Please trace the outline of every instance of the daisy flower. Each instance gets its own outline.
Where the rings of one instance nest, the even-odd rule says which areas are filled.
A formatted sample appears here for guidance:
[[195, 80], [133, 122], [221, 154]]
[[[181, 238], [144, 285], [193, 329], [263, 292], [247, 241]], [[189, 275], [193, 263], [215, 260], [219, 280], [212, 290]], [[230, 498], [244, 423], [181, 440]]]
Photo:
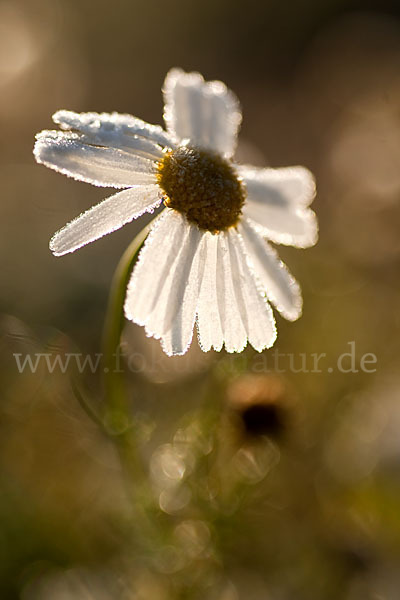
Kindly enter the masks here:
[[153, 224], [131, 276], [125, 299], [125, 316], [145, 328], [147, 335], [159, 339], [167, 355], [184, 354], [190, 345], [196, 322], [200, 348], [241, 352], [249, 342], [258, 352], [272, 346], [276, 338], [275, 322], [270, 303], [287, 319], [296, 320], [303, 310], [300, 288], [269, 242], [304, 248], [315, 244], [317, 237], [316, 216], [308, 206], [316, 195], [313, 175], [304, 167], [260, 168], [232, 163], [241, 116], [240, 106], [234, 94], [220, 81], [206, 82], [200, 74], [174, 69], [168, 73], [163, 87], [166, 130], [126, 114], [56, 112], [52, 119], [62, 130], [40, 132], [33, 150], [37, 161], [66, 175], [98, 186], [124, 188], [79, 216], [56, 233], [49, 244], [56, 257], [71, 252], [162, 206], [162, 212]]

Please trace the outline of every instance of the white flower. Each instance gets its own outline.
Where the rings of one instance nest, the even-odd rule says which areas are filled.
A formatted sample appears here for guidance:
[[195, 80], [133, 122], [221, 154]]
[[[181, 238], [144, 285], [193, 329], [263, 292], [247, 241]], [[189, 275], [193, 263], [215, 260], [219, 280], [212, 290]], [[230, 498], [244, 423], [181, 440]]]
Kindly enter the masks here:
[[272, 169], [238, 165], [231, 162], [241, 118], [240, 107], [234, 94], [221, 82], [205, 82], [200, 74], [173, 69], [168, 73], [164, 85], [166, 131], [129, 115], [86, 113], [79, 114], [64, 110], [58, 111], [52, 118], [63, 131], [44, 131], [38, 135], [34, 153], [37, 161], [68, 176], [100, 186], [125, 188], [82, 214], [55, 234], [50, 243], [51, 251], [58, 256], [71, 252], [121, 227], [146, 212], [152, 212], [163, 203], [163, 212], [155, 222], [142, 250], [128, 286], [125, 308], [127, 318], [145, 327], [147, 335], [160, 339], [167, 355], [184, 354], [190, 346], [196, 321], [200, 346], [205, 351], [224, 348], [229, 352], [241, 352], [248, 342], [258, 351], [271, 347], [276, 338], [275, 322], [269, 302], [287, 319], [294, 320], [301, 315], [302, 301], [299, 286], [267, 241], [304, 248], [315, 244], [317, 237], [316, 217], [309, 207], [315, 195], [315, 184], [312, 174], [303, 167]]

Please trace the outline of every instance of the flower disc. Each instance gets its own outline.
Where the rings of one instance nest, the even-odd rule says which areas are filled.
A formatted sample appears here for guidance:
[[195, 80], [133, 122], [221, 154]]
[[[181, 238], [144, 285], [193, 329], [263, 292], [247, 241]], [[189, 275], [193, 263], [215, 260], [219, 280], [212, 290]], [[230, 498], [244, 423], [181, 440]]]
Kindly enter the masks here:
[[245, 189], [229, 162], [216, 154], [197, 148], [181, 146], [176, 150], [168, 152], [159, 164], [158, 181], [161, 188], [165, 191], [167, 198], [165, 202], [167, 206], [185, 214], [188, 221], [195, 224], [202, 230], [206, 230], [214, 233], [235, 226], [238, 222], [245, 199]]

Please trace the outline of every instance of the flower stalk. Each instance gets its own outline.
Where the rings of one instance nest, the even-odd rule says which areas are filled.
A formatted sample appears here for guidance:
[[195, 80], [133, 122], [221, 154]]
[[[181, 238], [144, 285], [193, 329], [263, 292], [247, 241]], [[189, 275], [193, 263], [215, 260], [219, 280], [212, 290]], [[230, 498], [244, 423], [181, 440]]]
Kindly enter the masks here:
[[120, 259], [113, 278], [106, 317], [103, 331], [104, 399], [102, 418], [102, 427], [113, 443], [117, 452], [122, 469], [128, 497], [134, 512], [134, 528], [142, 541], [147, 540], [147, 544], [151, 544], [151, 540], [158, 537], [158, 532], [154, 520], [154, 509], [152, 493], [149, 486], [147, 473], [139, 452], [136, 425], [134, 416], [132, 399], [128, 392], [127, 386], [124, 378], [124, 371], [121, 367], [121, 338], [125, 321], [124, 306], [128, 282], [140, 251], [152, 225], [157, 218], [157, 216], [137, 234]]
[[124, 314], [124, 305], [127, 287], [130, 276], [141, 248], [149, 232], [150, 226], [148, 224], [134, 239], [121, 257], [113, 278], [103, 333], [103, 354], [105, 395], [104, 418], [104, 423], [111, 435], [120, 435], [128, 428], [132, 426], [132, 420], [124, 378], [123, 369], [120, 368], [121, 340], [125, 319]]

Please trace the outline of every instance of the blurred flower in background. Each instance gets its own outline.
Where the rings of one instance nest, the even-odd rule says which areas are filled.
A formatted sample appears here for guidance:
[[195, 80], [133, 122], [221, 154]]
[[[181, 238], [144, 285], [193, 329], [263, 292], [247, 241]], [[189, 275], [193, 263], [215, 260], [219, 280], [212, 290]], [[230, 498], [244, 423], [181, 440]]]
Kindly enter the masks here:
[[228, 391], [228, 403], [232, 416], [245, 436], [255, 437], [263, 435], [278, 439], [285, 434], [288, 424], [287, 398], [288, 394], [282, 381], [275, 376], [260, 376], [248, 375], [233, 381]]

